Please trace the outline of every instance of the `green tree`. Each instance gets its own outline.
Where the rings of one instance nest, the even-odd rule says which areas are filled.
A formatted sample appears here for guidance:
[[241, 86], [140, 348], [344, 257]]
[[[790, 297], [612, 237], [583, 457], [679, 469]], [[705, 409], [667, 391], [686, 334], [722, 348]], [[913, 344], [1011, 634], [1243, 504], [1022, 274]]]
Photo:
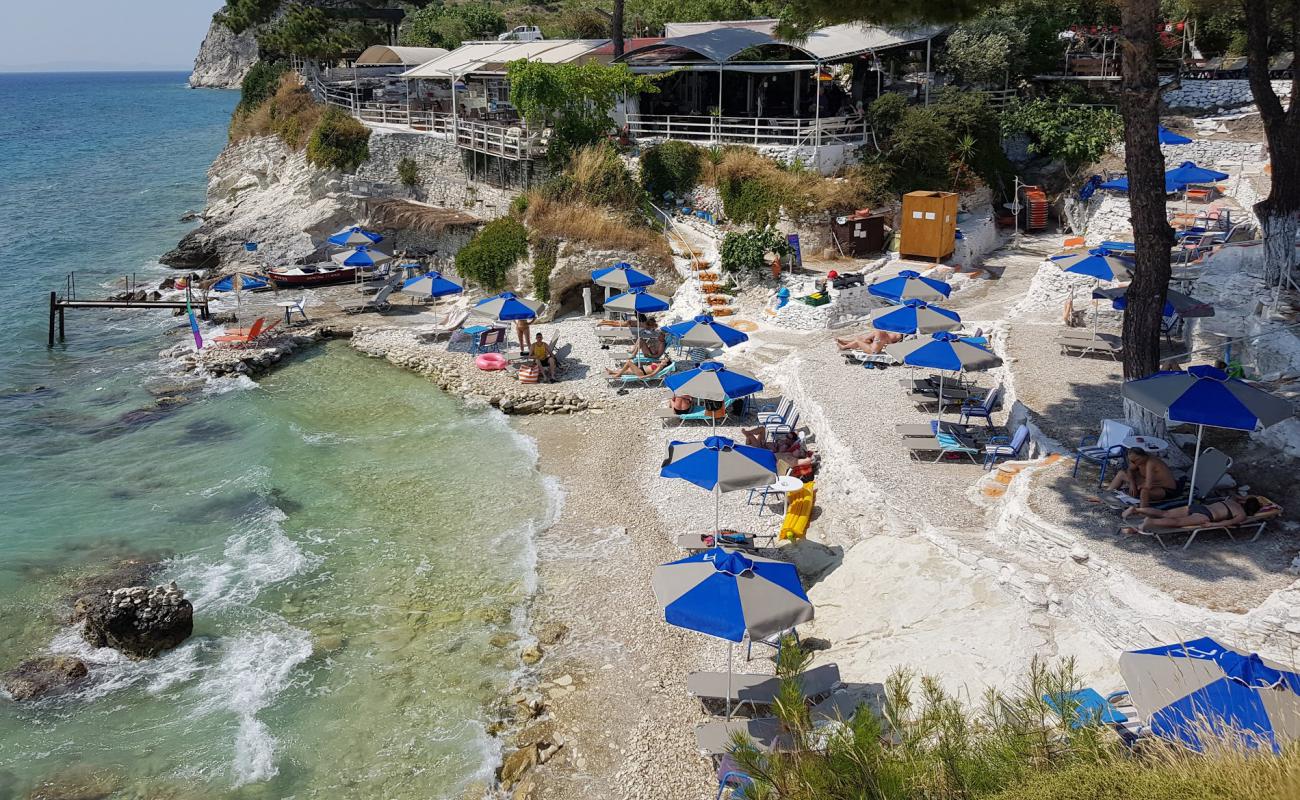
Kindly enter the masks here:
[[1042, 98], [1012, 102], [1001, 112], [1000, 119], [1003, 133], [1007, 135], [1024, 134], [1030, 138], [1029, 150], [1034, 154], [1061, 160], [1072, 171], [1097, 161], [1109, 146], [1121, 137], [1123, 130], [1123, 119], [1118, 113], [1109, 109], [1077, 106]]
[[886, 157], [893, 167], [896, 192], [904, 193], [915, 190], [937, 190], [947, 188], [950, 184], [951, 173], [950, 162], [956, 146], [956, 136], [933, 109], [917, 106], [906, 111], [887, 140]]
[[657, 81], [653, 76], [634, 75], [625, 64], [606, 65], [593, 61], [580, 64], [551, 64], [521, 59], [508, 64], [511, 102], [531, 124], [551, 126], [553, 130], [549, 155], [554, 163], [564, 163], [574, 149], [598, 141], [612, 130], [610, 114], [620, 96], [657, 91]]
[[501, 13], [485, 3], [466, 3], [455, 5], [431, 4], [408, 15], [402, 23], [399, 33], [399, 43], [409, 46], [457, 48], [465, 41], [488, 39], [493, 39], [505, 29], [505, 20]]
[[336, 60], [349, 51], [360, 49], [377, 39], [379, 33], [353, 22], [345, 22], [332, 18], [322, 8], [296, 3], [289, 6], [281, 16], [258, 34], [258, 42], [263, 50], [284, 55], [292, 54], [320, 60]]
[[942, 64], [946, 70], [962, 81], [990, 86], [1001, 86], [1009, 79], [1014, 55], [1022, 51], [1027, 42], [1027, 34], [1013, 19], [997, 15], [983, 15], [970, 22], [961, 24], [953, 31], [946, 42]]
[[528, 253], [528, 231], [522, 223], [508, 215], [489, 222], [457, 253], [455, 261], [458, 274], [495, 291], [505, 287], [510, 269]]
[[308, 140], [306, 154], [307, 162], [324, 168], [347, 172], [353, 171], [369, 157], [368, 141], [372, 131], [338, 106], [329, 105], [325, 110]]
[[735, 231], [727, 233], [720, 248], [720, 262], [723, 270], [735, 272], [749, 272], [760, 273], [767, 267], [765, 257], [770, 252], [784, 257], [793, 251], [785, 237], [773, 227], [763, 227], [747, 231]]
[[228, 0], [224, 7], [214, 15], [214, 19], [236, 34], [241, 33], [250, 28], [268, 21], [272, 18], [281, 5], [281, 0]]

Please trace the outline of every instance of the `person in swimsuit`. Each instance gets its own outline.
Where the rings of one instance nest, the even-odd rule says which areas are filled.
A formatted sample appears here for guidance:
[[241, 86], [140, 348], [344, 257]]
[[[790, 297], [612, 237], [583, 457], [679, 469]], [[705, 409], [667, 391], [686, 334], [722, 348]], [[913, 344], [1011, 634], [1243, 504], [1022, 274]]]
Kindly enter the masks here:
[[1127, 455], [1128, 468], [1118, 472], [1108, 488], [1112, 491], [1120, 491], [1137, 498], [1141, 507], [1150, 507], [1152, 503], [1168, 499], [1177, 492], [1178, 483], [1168, 466], [1159, 458], [1139, 449], [1130, 449]]
[[1169, 509], [1142, 507], [1134, 508], [1132, 512], [1145, 518], [1139, 527], [1126, 527], [1120, 530], [1124, 533], [1136, 533], [1149, 528], [1174, 529], [1199, 526], [1215, 523], [1231, 527], [1239, 524], [1258, 513], [1265, 505], [1264, 501], [1255, 495], [1236, 498], [1228, 498]]
[[666, 353], [659, 360], [646, 364], [641, 364], [632, 359], [627, 360], [619, 370], [606, 369], [607, 374], [613, 377], [632, 375], [648, 378], [673, 363]]

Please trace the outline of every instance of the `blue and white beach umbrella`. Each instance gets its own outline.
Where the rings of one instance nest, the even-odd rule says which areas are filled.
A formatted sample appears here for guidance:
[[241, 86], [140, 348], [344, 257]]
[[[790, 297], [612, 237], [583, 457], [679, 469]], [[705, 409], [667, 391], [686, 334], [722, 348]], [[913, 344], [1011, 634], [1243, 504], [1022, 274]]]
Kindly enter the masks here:
[[1132, 276], [1126, 263], [1117, 257], [1091, 252], [1052, 256], [1050, 260], [1064, 272], [1091, 277], [1098, 281], [1120, 281], [1127, 280]]
[[908, 299], [898, 306], [888, 307], [875, 310], [871, 315], [871, 324], [875, 329], [903, 334], [929, 334], [941, 331], [950, 331], [961, 326], [961, 319], [956, 312], [915, 299]]
[[400, 291], [404, 293], [422, 297], [436, 298], [463, 292], [463, 286], [447, 279], [438, 271], [430, 271], [421, 275], [409, 279], [404, 282]]
[[344, 266], [362, 268], [376, 266], [391, 260], [391, 256], [368, 245], [360, 245], [349, 251], [335, 254], [330, 258], [335, 262]]
[[1148, 721], [1154, 734], [1199, 752], [1215, 742], [1254, 749], [1264, 747], [1279, 753], [1283, 745], [1300, 739], [1300, 676], [1256, 654], [1241, 654], [1206, 636], [1192, 641], [1127, 652], [1120, 656], [1119, 667], [1136, 709]]
[[747, 396], [762, 390], [763, 384], [756, 379], [746, 374], [729, 370], [722, 364], [715, 362], [703, 362], [697, 368], [664, 378], [664, 384], [676, 394], [682, 394], [699, 399], [723, 402]]
[[651, 276], [636, 270], [628, 262], [619, 262], [611, 267], [595, 270], [591, 274], [594, 283], [599, 286], [626, 291], [633, 288], [642, 288], [655, 284], [655, 279]]
[[731, 643], [742, 641], [748, 635], [752, 640], [771, 636], [813, 619], [815, 609], [806, 594], [793, 564], [717, 547], [655, 568], [652, 585], [658, 604], [664, 609], [665, 621], [675, 626], [707, 634], [728, 641], [728, 671], [727, 714], [729, 718], [732, 692], [730, 683], [732, 650]]
[[749, 340], [747, 334], [737, 329], [718, 322], [712, 316], [702, 315], [690, 320], [666, 326], [662, 329], [669, 335], [675, 337], [682, 347], [731, 347]]
[[909, 299], [915, 299], [927, 301], [937, 301], [947, 298], [951, 292], [951, 286], [940, 280], [924, 277], [914, 270], [902, 270], [896, 277], [872, 284], [867, 287], [868, 293], [896, 304]]
[[360, 245], [372, 245], [382, 241], [384, 237], [378, 233], [366, 230], [358, 226], [351, 226], [341, 230], [327, 238], [329, 244], [340, 247], [350, 247]]
[[769, 485], [777, 479], [776, 455], [768, 449], [737, 444], [727, 437], [713, 436], [698, 442], [672, 442], [660, 473], [661, 477], [683, 479], [715, 494], [715, 535], [719, 527], [720, 493]]
[[964, 338], [949, 332], [938, 332], [930, 336], [886, 346], [885, 351], [899, 362], [908, 366], [940, 370], [938, 413], [941, 420], [944, 409], [943, 395], [944, 372], [961, 372], [986, 370], [1003, 364], [1001, 359], [990, 351]]
[[663, 312], [672, 305], [669, 299], [652, 293], [642, 287], [630, 289], [605, 301], [604, 308], [609, 311], [642, 314]]
[[540, 307], [539, 303], [517, 297], [514, 293], [506, 291], [494, 296], [481, 300], [471, 308], [471, 312], [478, 315], [486, 316], [499, 321], [508, 321], [535, 318]]
[[[1121, 396], [1154, 413], [1165, 417], [1172, 423], [1197, 425], [1197, 440], [1190, 485], [1195, 486], [1204, 426], [1247, 431], [1270, 426], [1294, 416], [1294, 409], [1290, 401], [1229, 376], [1224, 371], [1209, 365], [1190, 366], [1186, 371], [1163, 371], [1147, 377], [1126, 382], [1121, 388]], [[1189, 493], [1189, 506], [1193, 499]]]
[[212, 291], [227, 292], [233, 291], [238, 293], [242, 290], [251, 290], [265, 288], [269, 286], [267, 279], [246, 273], [236, 272], [222, 278], [212, 284]]

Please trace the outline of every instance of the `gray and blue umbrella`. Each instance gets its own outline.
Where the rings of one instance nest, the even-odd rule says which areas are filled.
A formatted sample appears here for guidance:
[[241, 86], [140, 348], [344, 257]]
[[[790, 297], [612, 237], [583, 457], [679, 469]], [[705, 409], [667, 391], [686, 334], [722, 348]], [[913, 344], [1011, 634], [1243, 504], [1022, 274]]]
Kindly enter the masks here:
[[1107, 281], [1128, 280], [1131, 276], [1128, 266], [1120, 259], [1113, 256], [1092, 252], [1053, 256], [1050, 260], [1064, 272], [1091, 277], [1098, 281]]
[[604, 308], [608, 311], [642, 314], [655, 313], [665, 311], [670, 307], [671, 303], [669, 299], [652, 293], [644, 288], [632, 288], [605, 301]]
[[701, 315], [690, 320], [666, 326], [663, 329], [666, 333], [676, 338], [682, 347], [731, 347], [749, 340], [747, 334], [737, 329], [718, 322], [710, 315]]
[[[1213, 305], [1172, 289], [1167, 289], [1163, 314], [1167, 317], [1176, 314], [1184, 318], [1199, 318], [1212, 317], [1216, 314]], [[1094, 290], [1092, 298], [1111, 300], [1114, 310], [1125, 311], [1128, 285]]]
[[941, 420], [944, 412], [943, 389], [945, 372], [962, 372], [986, 370], [1001, 365], [1002, 361], [997, 355], [965, 338], [949, 332], [937, 332], [930, 336], [886, 346], [885, 351], [899, 362], [908, 366], [940, 370], [938, 413]]
[[903, 334], [928, 334], [944, 331], [950, 331], [961, 326], [961, 318], [956, 312], [915, 299], [904, 300], [901, 305], [878, 309], [871, 313], [871, 324], [875, 329]]
[[[1293, 416], [1295, 409], [1289, 401], [1227, 375], [1223, 370], [1207, 365], [1190, 366], [1186, 371], [1163, 371], [1147, 377], [1126, 382], [1121, 388], [1122, 397], [1174, 423], [1197, 425], [1197, 440], [1190, 485], [1195, 486], [1204, 426], [1247, 431], [1270, 426]], [[1189, 491], [1189, 506], [1193, 499]]]
[[594, 283], [600, 286], [625, 291], [629, 289], [647, 287], [654, 284], [655, 280], [652, 276], [636, 270], [628, 262], [620, 262], [610, 267], [592, 271], [591, 275]]
[[330, 258], [335, 262], [344, 266], [362, 268], [373, 267], [391, 260], [391, 256], [368, 245], [360, 245], [349, 251], [335, 254]]
[[722, 364], [715, 362], [703, 362], [697, 368], [666, 377], [663, 383], [676, 394], [683, 394], [700, 399], [724, 402], [754, 394], [762, 390], [763, 384], [756, 379], [746, 374], [729, 370]]
[[384, 237], [378, 233], [366, 230], [358, 226], [349, 226], [328, 237], [329, 244], [340, 247], [351, 247], [359, 245], [372, 245], [382, 241]]
[[919, 272], [911, 270], [902, 270], [896, 277], [873, 283], [867, 287], [867, 292], [897, 305], [909, 299], [928, 301], [939, 301], [947, 298], [951, 292], [951, 286], [945, 282], [921, 276]]
[[517, 296], [511, 292], [503, 292], [497, 295], [481, 300], [472, 307], [471, 312], [478, 315], [486, 316], [499, 321], [506, 321], [526, 319], [535, 319], [541, 304]]
[[404, 281], [400, 291], [404, 293], [422, 297], [436, 298], [463, 292], [463, 286], [447, 279], [439, 271], [431, 271]]
[[1242, 654], [1206, 636], [1195, 640], [1123, 653], [1118, 665], [1136, 710], [1148, 721], [1154, 734], [1199, 752], [1217, 743], [1254, 749], [1265, 748], [1279, 753], [1283, 745], [1300, 740], [1300, 675], [1255, 654]]
[[775, 454], [767, 449], [737, 444], [727, 437], [713, 436], [698, 442], [673, 442], [669, 444], [668, 456], [661, 468], [660, 477], [683, 479], [715, 494], [715, 535], [719, 527], [720, 493], [769, 485], [778, 478]]
[[[804, 590], [795, 567], [792, 563], [743, 554], [720, 547], [656, 567], [652, 579], [652, 588], [668, 624], [713, 636], [728, 641], [728, 675], [731, 675], [732, 643], [771, 636], [813, 619], [815, 611]], [[727, 703], [728, 718], [731, 710], [731, 686], [729, 679]]]

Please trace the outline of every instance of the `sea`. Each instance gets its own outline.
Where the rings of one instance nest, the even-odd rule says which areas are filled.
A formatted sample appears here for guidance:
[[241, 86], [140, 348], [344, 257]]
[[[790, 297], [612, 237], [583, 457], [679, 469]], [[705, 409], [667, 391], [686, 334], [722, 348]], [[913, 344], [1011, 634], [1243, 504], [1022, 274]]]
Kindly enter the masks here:
[[[88, 73], [80, 74], [0, 74], [0, 672], [28, 658], [59, 654], [80, 657], [91, 671], [71, 692], [19, 703], [0, 690], [0, 798], [37, 796], [208, 798], [459, 798], [489, 779], [499, 754], [487, 729], [499, 698], [514, 682], [536, 570], [534, 538], [558, 511], [558, 492], [536, 469], [537, 452], [496, 413], [443, 395], [426, 380], [331, 342], [264, 376], [195, 382], [159, 351], [191, 339], [185, 318], [163, 311], [68, 311], [66, 341], [47, 348], [48, 297], [74, 272], [78, 297], [89, 297], [170, 274], [156, 260], [190, 228], [179, 217], [203, 207], [208, 166], [223, 146], [237, 92], [188, 89], [184, 73]], [[155, 583], [175, 581], [195, 604], [194, 636], [153, 661], [130, 661], [109, 649], [92, 650], [66, 622], [68, 598], [97, 577], [126, 565], [159, 562]]]

